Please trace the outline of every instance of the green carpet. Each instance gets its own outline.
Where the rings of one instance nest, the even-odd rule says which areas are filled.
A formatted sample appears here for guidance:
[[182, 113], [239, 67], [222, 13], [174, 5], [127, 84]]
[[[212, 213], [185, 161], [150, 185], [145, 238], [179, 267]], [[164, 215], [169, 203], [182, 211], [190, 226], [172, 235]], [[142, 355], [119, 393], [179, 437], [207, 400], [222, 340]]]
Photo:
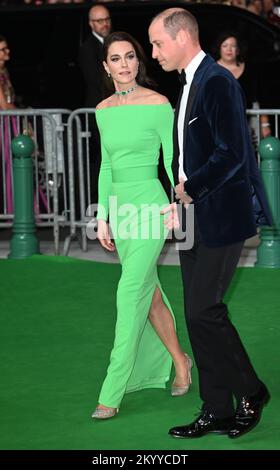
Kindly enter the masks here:
[[[116, 287], [120, 272], [120, 266], [70, 259], [72, 258], [36, 256], [28, 260], [0, 260], [1, 291], [0, 339], [1, 343], [0, 378], [0, 449], [136, 449], [201, 450], [214, 449], [279, 449], [279, 426], [278, 411], [280, 407], [279, 359], [280, 270], [248, 268], [238, 270], [232, 284], [228, 299], [233, 321], [237, 327], [259, 374], [271, 391], [272, 399], [264, 411], [262, 421], [255, 429], [238, 440], [232, 441], [226, 436], [209, 435], [197, 440], [176, 440], [167, 435], [168, 429], [175, 425], [181, 425], [193, 420], [200, 405], [196, 371], [194, 370], [193, 384], [188, 394], [182, 397], [170, 397], [170, 390], [146, 390], [125, 396], [118, 416], [108, 421], [94, 421], [90, 419], [91, 412], [95, 407], [108, 362], [114, 336]], [[179, 267], [160, 267], [160, 279], [176, 313], [179, 336], [184, 349], [189, 352], [189, 348], [182, 310], [182, 293]]]

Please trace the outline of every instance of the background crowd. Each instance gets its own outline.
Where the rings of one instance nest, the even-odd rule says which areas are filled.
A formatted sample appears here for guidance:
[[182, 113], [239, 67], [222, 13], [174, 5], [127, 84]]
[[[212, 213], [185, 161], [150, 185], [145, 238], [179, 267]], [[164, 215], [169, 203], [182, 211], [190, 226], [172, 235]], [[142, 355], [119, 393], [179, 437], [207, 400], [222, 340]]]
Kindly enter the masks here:
[[[279, 27], [280, 27], [280, 2], [277, 0], [191, 0], [180, 0], [184, 3], [211, 3], [220, 4], [242, 8], [247, 10], [252, 13], [260, 16], [264, 18], [269, 22]], [[97, 3], [91, 0], [0, 0], [0, 6], [23, 5], [31, 5], [35, 6], [61, 4], [92, 4]], [[98, 3], [125, 2], [143, 1], [148, 2], [153, 0], [99, 0]]]

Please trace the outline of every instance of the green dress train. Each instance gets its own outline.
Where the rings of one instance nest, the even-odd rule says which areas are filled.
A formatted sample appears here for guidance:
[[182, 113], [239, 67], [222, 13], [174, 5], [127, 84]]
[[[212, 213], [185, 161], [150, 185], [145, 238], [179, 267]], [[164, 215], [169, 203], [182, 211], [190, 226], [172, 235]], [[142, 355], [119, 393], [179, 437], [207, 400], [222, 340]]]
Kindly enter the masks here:
[[164, 301], [173, 315], [170, 305], [161, 288], [157, 272], [157, 261], [163, 246], [167, 233], [160, 210], [169, 203], [167, 196], [157, 176], [159, 151], [162, 144], [165, 168], [172, 184], [173, 180], [171, 169], [173, 147], [172, 143], [173, 111], [169, 103], [154, 105], [126, 105], [100, 109], [95, 112], [102, 143], [102, 160], [99, 178], [99, 194], [97, 219], [106, 220], [110, 213], [110, 224], [122, 268], [122, 272], [117, 291], [117, 318], [114, 344], [106, 377], [103, 383], [98, 402], [106, 406], [118, 408], [125, 393], [147, 388], [164, 388], [169, 378], [173, 360], [147, 318], [156, 286], [160, 288]]

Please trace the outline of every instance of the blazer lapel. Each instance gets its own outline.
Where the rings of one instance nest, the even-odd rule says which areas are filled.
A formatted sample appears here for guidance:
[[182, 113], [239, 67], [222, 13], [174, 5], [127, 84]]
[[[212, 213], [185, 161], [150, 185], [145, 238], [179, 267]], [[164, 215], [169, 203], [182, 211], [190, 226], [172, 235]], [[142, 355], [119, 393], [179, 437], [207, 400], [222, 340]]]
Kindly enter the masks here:
[[[187, 174], [186, 169], [185, 171], [187, 157], [186, 153], [187, 143], [187, 137], [188, 125], [191, 112], [200, 84], [203, 80], [204, 75], [207, 71], [210, 66], [215, 63], [214, 59], [210, 55], [206, 54], [206, 55], [197, 69], [194, 75], [192, 83], [189, 92], [185, 115], [184, 124], [184, 140], [183, 144], [184, 152], [184, 170]], [[173, 155], [172, 168], [174, 180], [174, 185], [178, 184], [179, 180], [179, 156], [178, 133], [178, 117], [181, 99], [183, 92], [183, 86], [181, 88], [179, 96], [175, 110], [174, 125], [173, 130]]]
[[96, 54], [98, 58], [102, 63], [103, 55], [103, 45], [92, 33], [91, 38], [92, 49], [93, 49], [95, 56]]
[[[173, 130], [173, 154], [172, 169], [175, 186], [179, 183], [179, 154], [178, 131], [178, 118], [180, 106], [181, 99], [183, 92], [183, 87], [181, 87], [180, 92], [176, 106], [175, 111], [174, 123]], [[185, 150], [186, 146], [185, 139], [186, 141], [187, 128], [192, 107], [196, 95], [197, 89], [197, 85], [193, 82], [192, 82], [188, 97], [187, 105], [186, 110], [184, 122], [184, 142], [183, 147]]]
[[185, 150], [186, 148], [186, 142], [188, 126], [190, 116], [195, 97], [196, 97], [197, 92], [198, 88], [197, 84], [196, 84], [193, 79], [190, 89], [189, 93], [188, 98], [185, 116], [184, 125], [183, 147]]
[[174, 181], [175, 186], [176, 185], [178, 184], [179, 162], [179, 153], [178, 132], [178, 118], [180, 106], [181, 99], [183, 92], [183, 85], [180, 89], [180, 90], [175, 110], [174, 120], [173, 131], [173, 152], [172, 169]]
[[202, 82], [207, 71], [210, 66], [215, 63], [214, 59], [207, 53], [206, 55], [195, 72], [190, 89], [187, 104], [185, 117], [184, 124], [183, 147], [184, 151], [183, 165], [185, 174], [187, 175], [187, 169], [186, 171], [187, 163], [187, 158], [188, 158], [186, 150], [187, 148], [187, 143], [188, 125], [190, 118], [193, 105], [198, 91]]

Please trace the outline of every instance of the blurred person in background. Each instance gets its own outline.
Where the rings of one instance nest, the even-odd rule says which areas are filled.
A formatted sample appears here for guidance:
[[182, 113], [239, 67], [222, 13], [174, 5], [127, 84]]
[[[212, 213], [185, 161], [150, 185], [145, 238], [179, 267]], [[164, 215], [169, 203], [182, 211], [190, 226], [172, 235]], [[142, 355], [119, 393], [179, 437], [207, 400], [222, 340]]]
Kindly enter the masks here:
[[262, 9], [262, 1], [260, 0], [249, 0], [249, 2], [247, 6], [247, 10], [257, 15], [261, 15]]
[[[0, 118], [1, 127], [0, 140], [0, 181], [3, 181], [3, 175], [5, 180], [5, 185], [2, 193], [2, 187], [0, 193], [0, 199], [1, 199], [5, 192], [6, 207], [4, 209], [2, 200], [0, 201], [0, 213], [6, 212], [10, 214], [13, 212], [12, 183], [12, 168], [11, 163], [10, 140], [9, 132], [16, 134], [16, 125], [15, 118], [11, 118], [12, 129], [9, 128], [9, 118], [6, 116]], [[0, 34], [0, 110], [5, 111], [15, 109], [15, 94], [6, 65], [10, 58], [10, 50], [6, 38]]]
[[104, 40], [110, 33], [112, 24], [109, 10], [105, 7], [101, 5], [94, 5], [89, 11], [88, 19], [91, 32], [81, 47], [79, 57], [79, 63], [83, 76], [86, 88], [86, 96], [84, 104], [87, 107], [94, 107], [103, 99], [102, 81], [101, 79], [103, 74], [102, 59], [103, 44]]
[[[0, 117], [0, 127], [1, 131], [0, 136], [0, 181], [3, 181], [3, 173], [5, 176], [5, 185], [4, 187], [6, 203], [5, 211], [9, 214], [13, 214], [13, 200], [12, 177], [12, 170], [11, 139], [18, 134], [19, 130], [17, 117], [13, 115], [9, 117], [7, 116]], [[6, 65], [10, 58], [10, 50], [6, 38], [0, 34], [0, 110], [4, 111], [16, 109], [16, 98], [14, 90]], [[31, 136], [33, 136], [33, 129], [29, 122], [24, 124], [23, 131], [27, 133]], [[41, 187], [39, 187], [39, 201], [43, 203], [45, 208], [47, 207], [47, 203]], [[0, 201], [0, 213], [3, 210], [2, 201]], [[0, 190], [0, 196], [3, 194]]]
[[275, 8], [275, 4], [274, 0], [262, 0], [262, 16], [270, 23], [276, 26], [280, 27], [280, 17], [279, 15], [275, 13], [274, 8]]
[[[95, 108], [98, 103], [104, 98], [103, 79], [103, 67], [102, 63], [103, 57], [103, 47], [104, 39], [109, 35], [112, 26], [110, 12], [104, 5], [96, 5], [89, 9], [88, 19], [88, 23], [91, 30], [90, 34], [80, 48], [79, 59], [79, 65], [83, 76], [85, 87], [85, 95], [84, 106], [87, 108]], [[90, 164], [90, 175], [91, 197], [91, 203], [97, 202], [98, 196], [98, 177], [101, 159], [100, 140], [94, 113], [89, 118], [89, 125], [92, 138], [90, 144], [92, 150]]]
[[246, 9], [246, 0], [231, 0], [231, 1], [230, 5], [233, 6], [244, 9]]
[[[226, 31], [221, 33], [217, 39], [213, 54], [217, 61], [217, 63], [229, 70], [238, 81], [245, 94], [246, 104], [246, 109], [258, 109], [262, 106], [261, 99], [262, 92], [257, 69], [244, 60], [244, 48], [237, 34], [230, 31]], [[267, 115], [261, 115], [260, 120], [260, 134], [263, 139], [271, 134], [269, 119]], [[259, 132], [258, 123], [257, 119], [253, 117], [250, 120], [250, 127], [253, 146], [256, 151], [257, 143], [257, 136]]]
[[0, 110], [16, 109], [14, 104], [15, 100], [15, 95], [8, 71], [6, 67], [6, 62], [8, 62], [10, 58], [10, 50], [8, 46], [7, 41], [4, 36], [0, 35]]

